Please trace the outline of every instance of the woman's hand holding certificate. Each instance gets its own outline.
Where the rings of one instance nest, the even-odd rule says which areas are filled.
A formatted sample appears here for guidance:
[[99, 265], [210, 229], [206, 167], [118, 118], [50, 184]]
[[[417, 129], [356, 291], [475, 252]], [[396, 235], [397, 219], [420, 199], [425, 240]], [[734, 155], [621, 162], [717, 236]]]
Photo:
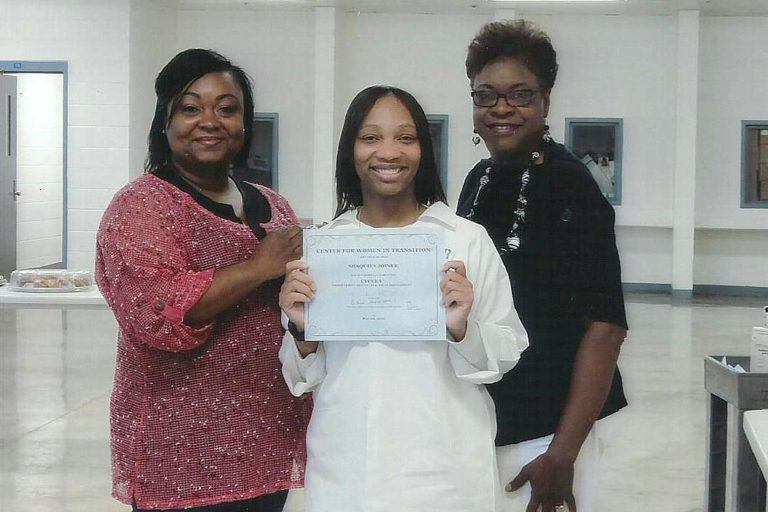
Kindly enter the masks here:
[[[455, 341], [461, 341], [466, 333], [468, 319], [474, 299], [473, 284], [466, 278], [466, 268], [463, 262], [453, 260], [445, 263], [442, 269], [444, 276], [440, 285], [442, 296], [442, 302], [446, 309], [445, 321], [447, 330]], [[295, 260], [286, 265], [286, 277], [281, 289], [279, 300], [280, 306], [288, 318], [292, 328], [301, 333], [302, 339], [305, 326], [305, 305], [314, 299], [317, 288], [314, 280], [306, 272], [308, 265], [304, 260]], [[316, 351], [318, 342], [305, 341], [301, 339], [296, 339], [299, 350], [303, 356]], [[295, 339], [299, 337], [294, 333]]]
[[440, 286], [444, 276], [442, 266], [445, 260], [444, 231], [435, 227], [401, 227], [397, 228], [364, 228], [352, 230], [308, 230], [305, 234], [304, 259], [317, 290], [315, 298], [305, 303], [305, 339], [319, 341], [406, 341], [446, 339], [445, 310]]
[[462, 341], [466, 333], [468, 317], [474, 300], [473, 286], [466, 276], [466, 268], [464, 262], [453, 260], [445, 263], [443, 269], [445, 276], [441, 284], [441, 288], [443, 295], [443, 301], [446, 308], [446, 328], [456, 342]]
[[[295, 327], [297, 331], [303, 334], [304, 326], [305, 304], [314, 298], [316, 287], [313, 279], [305, 273], [308, 265], [302, 260], [293, 260], [286, 265], [285, 279], [279, 295], [279, 305], [288, 318], [290, 323]], [[304, 357], [317, 350], [317, 342], [306, 341], [296, 339], [297, 348]], [[291, 332], [297, 339], [296, 333]]]

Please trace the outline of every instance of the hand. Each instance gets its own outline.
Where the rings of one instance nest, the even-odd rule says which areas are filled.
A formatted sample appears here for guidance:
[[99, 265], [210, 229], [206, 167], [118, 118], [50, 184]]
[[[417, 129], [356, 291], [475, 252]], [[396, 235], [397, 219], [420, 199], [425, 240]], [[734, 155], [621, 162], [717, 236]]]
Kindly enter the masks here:
[[302, 260], [296, 260], [288, 263], [285, 268], [285, 273], [286, 277], [279, 294], [279, 305], [293, 324], [300, 330], [304, 331], [304, 315], [305, 303], [310, 302], [314, 297], [316, 290], [316, 286], [313, 279], [304, 272], [309, 266]]
[[302, 253], [303, 234], [300, 226], [291, 226], [278, 229], [267, 234], [261, 242], [259, 249], [253, 260], [258, 269], [259, 275], [265, 282], [282, 276], [285, 272], [287, 263], [301, 257]]
[[446, 308], [446, 326], [455, 341], [461, 341], [466, 334], [468, 317], [471, 310], [474, 298], [473, 286], [466, 276], [466, 268], [464, 262], [453, 260], [445, 263], [442, 270], [446, 273], [441, 284], [443, 299]]
[[525, 512], [538, 512], [540, 506], [542, 512], [553, 512], [556, 506], [565, 503], [568, 507], [569, 512], [578, 512], [573, 492], [573, 485], [574, 469], [573, 462], [561, 459], [549, 453], [545, 452], [522, 468], [520, 472], [505, 488], [507, 492], [512, 492], [522, 487], [526, 482], [530, 482], [531, 488], [531, 498]]

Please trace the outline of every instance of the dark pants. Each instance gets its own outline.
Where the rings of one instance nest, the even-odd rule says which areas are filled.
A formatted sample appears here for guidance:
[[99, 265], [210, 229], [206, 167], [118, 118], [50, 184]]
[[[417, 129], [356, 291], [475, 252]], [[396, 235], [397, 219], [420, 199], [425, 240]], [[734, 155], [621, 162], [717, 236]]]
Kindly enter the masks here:
[[133, 505], [133, 512], [173, 512], [182, 510], [185, 512], [282, 512], [285, 503], [288, 495], [288, 491], [281, 491], [247, 500], [217, 504], [208, 506], [183, 509], [169, 509], [165, 510], [153, 509], [140, 509]]

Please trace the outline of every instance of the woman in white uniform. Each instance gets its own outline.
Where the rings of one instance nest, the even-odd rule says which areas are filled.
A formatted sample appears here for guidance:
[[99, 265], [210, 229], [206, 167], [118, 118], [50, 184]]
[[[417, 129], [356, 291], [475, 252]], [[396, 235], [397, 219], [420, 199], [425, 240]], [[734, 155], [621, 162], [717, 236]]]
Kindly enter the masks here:
[[289, 321], [280, 354], [285, 380], [294, 396], [314, 391], [315, 405], [307, 435], [308, 453], [306, 491], [308, 512], [495, 512], [500, 491], [494, 456], [495, 416], [493, 406], [483, 384], [498, 381], [517, 361], [529, 342], [513, 305], [508, 277], [493, 244], [483, 228], [454, 214], [445, 204], [425, 114], [411, 94], [396, 88], [377, 86], [360, 91], [348, 109], [339, 146], [336, 171], [338, 207], [335, 219], [320, 229], [343, 230], [413, 226], [436, 226], [443, 229], [449, 261], [445, 262], [442, 289], [449, 339], [444, 341], [382, 342], [303, 342], [304, 305], [319, 293], [302, 259], [289, 263], [279, 302]]

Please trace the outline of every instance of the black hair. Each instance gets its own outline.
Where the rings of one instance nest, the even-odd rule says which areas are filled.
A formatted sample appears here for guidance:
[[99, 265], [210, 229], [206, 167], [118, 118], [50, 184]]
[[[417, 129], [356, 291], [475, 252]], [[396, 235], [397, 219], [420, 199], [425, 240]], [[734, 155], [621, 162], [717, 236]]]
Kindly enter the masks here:
[[483, 26], [469, 45], [465, 64], [468, 77], [472, 83], [479, 72], [490, 62], [502, 57], [511, 57], [517, 59], [524, 65], [536, 76], [540, 86], [544, 89], [551, 90], [554, 85], [558, 69], [556, 53], [547, 34], [530, 22], [523, 20], [506, 20], [491, 22]]
[[221, 72], [230, 74], [241, 89], [243, 96], [244, 145], [232, 160], [236, 164], [244, 164], [250, 150], [254, 110], [251, 80], [243, 70], [215, 51], [204, 49], [188, 49], [179, 53], [168, 62], [155, 79], [155, 90], [157, 101], [154, 116], [148, 137], [148, 152], [144, 167], [146, 172], [154, 172], [171, 163], [171, 150], [165, 132], [167, 126], [177, 107], [182, 95], [194, 81], [209, 73]]
[[351, 103], [346, 113], [338, 148], [335, 175], [336, 179], [337, 207], [334, 218], [347, 211], [363, 204], [361, 184], [355, 168], [354, 155], [355, 144], [361, 126], [365, 118], [378, 100], [384, 96], [391, 95], [398, 99], [408, 110], [414, 122], [421, 152], [420, 162], [415, 179], [415, 195], [419, 203], [428, 205], [441, 201], [445, 202], [445, 194], [440, 179], [439, 170], [434, 157], [434, 151], [426, 115], [417, 101], [410, 93], [392, 86], [371, 86], [358, 93]]

